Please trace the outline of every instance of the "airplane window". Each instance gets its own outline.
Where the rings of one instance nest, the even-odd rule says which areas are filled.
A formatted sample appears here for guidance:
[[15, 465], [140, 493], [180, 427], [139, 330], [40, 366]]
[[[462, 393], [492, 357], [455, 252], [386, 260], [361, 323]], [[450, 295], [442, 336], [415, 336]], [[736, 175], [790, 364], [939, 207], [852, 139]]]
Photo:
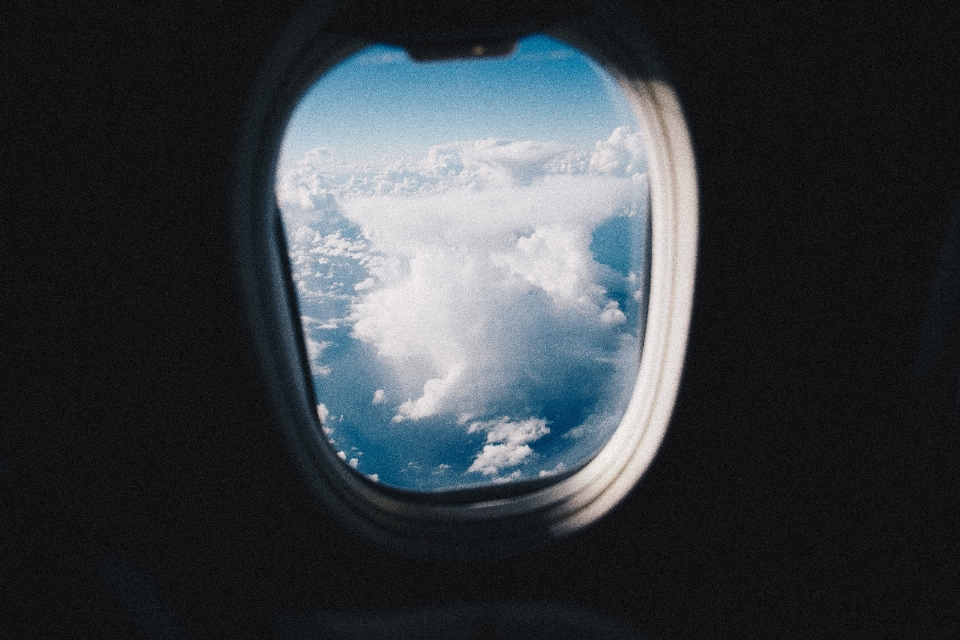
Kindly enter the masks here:
[[233, 239], [247, 327], [279, 443], [323, 509], [364, 539], [404, 553], [445, 557], [486, 557], [533, 546], [580, 529], [604, 515], [631, 491], [651, 464], [666, 432], [680, 382], [693, 299], [698, 221], [695, 158], [682, 110], [667, 73], [634, 18], [607, 1], [529, 20], [522, 5], [509, 5], [500, 23], [479, 9], [458, 18], [453, 32], [419, 14], [393, 32], [370, 12], [339, 13], [330, 4], [317, 1], [295, 16], [250, 90], [234, 164]]
[[276, 188], [318, 412], [324, 434], [344, 464], [382, 485], [423, 492], [562, 478], [592, 458], [617, 430], [635, 391], [646, 324], [650, 266], [650, 194], [645, 134], [620, 87], [608, 73], [577, 49], [547, 36], [530, 36], [506, 56], [416, 63], [403, 49], [381, 45], [364, 48], [325, 74], [303, 95], [285, 129], [276, 176]]

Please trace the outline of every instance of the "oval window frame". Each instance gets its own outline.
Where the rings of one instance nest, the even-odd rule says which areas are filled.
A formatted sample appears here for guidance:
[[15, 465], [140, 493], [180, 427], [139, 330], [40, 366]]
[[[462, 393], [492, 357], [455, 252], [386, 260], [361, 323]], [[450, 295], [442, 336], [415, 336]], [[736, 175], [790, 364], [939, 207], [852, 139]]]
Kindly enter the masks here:
[[292, 20], [253, 85], [234, 162], [233, 235], [239, 282], [256, 357], [286, 445], [311, 489], [328, 510], [359, 535], [386, 548], [415, 554], [444, 557], [486, 557], [524, 549], [578, 531], [607, 513], [627, 495], [650, 465], [665, 435], [680, 382], [693, 301], [698, 225], [697, 180], [692, 146], [679, 101], [642, 30], [631, 17], [606, 4], [574, 20], [537, 31], [577, 48], [598, 62], [619, 84], [632, 108], [646, 141], [651, 203], [650, 278], [645, 332], [636, 386], [620, 425], [598, 453], [578, 469], [539, 481], [430, 493], [397, 489], [372, 482], [344, 464], [328, 444], [319, 425], [281, 223], [275, 197], [275, 175], [281, 140], [290, 116], [304, 92], [324, 73], [372, 42], [320, 30], [344, 3], [309, 4]]

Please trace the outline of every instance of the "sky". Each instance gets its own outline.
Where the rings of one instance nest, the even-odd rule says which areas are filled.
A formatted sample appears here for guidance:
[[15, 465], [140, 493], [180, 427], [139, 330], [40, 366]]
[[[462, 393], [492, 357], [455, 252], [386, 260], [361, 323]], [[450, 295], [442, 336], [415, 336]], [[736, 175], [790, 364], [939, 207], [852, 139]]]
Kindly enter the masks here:
[[634, 118], [622, 93], [598, 66], [577, 50], [544, 36], [523, 39], [511, 57], [419, 64], [411, 62], [402, 49], [385, 46], [370, 47], [330, 71], [304, 95], [288, 126], [281, 165], [298, 159], [319, 141], [355, 159], [376, 159], [384, 153], [421, 154], [431, 146], [452, 141], [491, 138], [553, 140], [569, 144], [592, 146], [597, 139], [606, 138], [617, 125], [632, 123]]
[[322, 78], [303, 98], [286, 129], [276, 183], [321, 422], [326, 436], [344, 462], [372, 480], [404, 488], [429, 491], [539, 478], [574, 468], [598, 451], [617, 427], [635, 384], [645, 310], [649, 197], [642, 133], [611, 80], [581, 53], [549, 38], [524, 39], [511, 58], [432, 63], [412, 63], [401, 50], [378, 46], [361, 52]]

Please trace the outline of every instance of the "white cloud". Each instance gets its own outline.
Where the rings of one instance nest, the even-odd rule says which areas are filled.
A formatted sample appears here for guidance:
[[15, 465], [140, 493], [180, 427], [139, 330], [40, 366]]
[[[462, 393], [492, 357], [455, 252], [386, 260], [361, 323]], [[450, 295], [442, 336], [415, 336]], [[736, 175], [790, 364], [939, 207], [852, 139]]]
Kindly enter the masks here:
[[360, 291], [372, 288], [375, 284], [374, 278], [367, 278], [361, 282], [354, 285], [354, 291]]
[[545, 477], [549, 477], [560, 473], [566, 469], [566, 465], [562, 462], [558, 462], [554, 468], [550, 469], [546, 469], [539, 471], [538, 476], [541, 478]]
[[[525, 462], [534, 454], [531, 444], [549, 431], [540, 411], [545, 395], [579, 391], [578, 377], [604, 371], [629, 372], [637, 358], [636, 326], [630, 324], [630, 306], [644, 296], [637, 273], [624, 275], [595, 260], [592, 244], [597, 227], [614, 218], [630, 217], [646, 210], [648, 195], [641, 134], [623, 126], [585, 152], [554, 143], [492, 139], [436, 145], [422, 158], [390, 158], [380, 162], [346, 162], [328, 149], [314, 149], [298, 164], [277, 174], [277, 197], [283, 211], [295, 283], [300, 294], [307, 351], [314, 376], [327, 376], [340, 361], [328, 360], [324, 353], [370, 354], [369, 379], [358, 380], [372, 406], [387, 406], [395, 423], [409, 425], [435, 418], [448, 419], [449, 433], [475, 432], [487, 430], [487, 441], [467, 471], [500, 477], [500, 471]], [[578, 429], [615, 425], [617, 417], [591, 416]], [[604, 388], [626, 388], [630, 382], [609, 381]], [[489, 420], [498, 415], [533, 417]], [[329, 400], [339, 413], [350, 410]], [[525, 424], [533, 431], [512, 431]]]
[[607, 302], [607, 303], [600, 315], [601, 322], [608, 325], [618, 325], [624, 323], [626, 320], [626, 316], [619, 307], [619, 303], [611, 300]]
[[461, 371], [459, 367], [453, 367], [444, 378], [430, 378], [423, 386], [423, 395], [415, 401], [409, 399], [401, 404], [397, 409], [397, 414], [392, 418], [392, 422], [400, 422], [404, 420], [415, 420], [433, 415], [439, 412], [446, 397], [455, 392]]
[[529, 236], [519, 238], [510, 252], [492, 255], [494, 263], [507, 268], [513, 274], [523, 277], [528, 283], [545, 291], [559, 308], [578, 307], [592, 311], [600, 300], [605, 300], [606, 291], [599, 283], [601, 266], [593, 260], [589, 249], [590, 241], [590, 230], [583, 225], [566, 224], [543, 225]]
[[597, 142], [590, 160], [590, 169], [599, 173], [614, 175], [628, 175], [640, 173], [645, 173], [647, 168], [642, 135], [627, 127], [618, 127], [612, 134], [608, 140]]
[[514, 141], [498, 139], [478, 140], [471, 145], [464, 145], [461, 149], [461, 154], [469, 167], [472, 163], [489, 168], [496, 177], [509, 183], [525, 185], [544, 175], [545, 164], [558, 156], [566, 156], [572, 153], [568, 148], [556, 143], [543, 143], [531, 141]]
[[323, 352], [331, 343], [325, 341], [321, 342], [314, 339], [306, 334], [305, 339], [306, 349], [312, 375], [317, 376], [326, 376], [330, 374], [332, 370], [330, 366], [321, 364], [320, 359]]
[[295, 227], [321, 213], [336, 210], [337, 202], [348, 198], [399, 195], [437, 195], [459, 189], [474, 191], [531, 185], [547, 176], [600, 176], [629, 177], [647, 172], [642, 135], [629, 127], [619, 127], [605, 140], [598, 141], [592, 151], [583, 151], [554, 142], [521, 141], [492, 138], [481, 140], [448, 143], [431, 147], [424, 159], [385, 156], [379, 161], [346, 161], [329, 148], [314, 148], [298, 162], [278, 171], [276, 188], [278, 201], [286, 218], [294, 221]]
[[[384, 258], [369, 269], [377, 284], [361, 291], [349, 307], [354, 337], [373, 346], [399, 386], [408, 399], [397, 408], [394, 421], [415, 420], [445, 412], [488, 415], [500, 391], [520, 383], [528, 367], [550, 367], [556, 358], [530, 353], [530, 348], [546, 330], [554, 332], [557, 344], [601, 343], [625, 317], [610, 305], [605, 285], [617, 275], [595, 261], [590, 250], [591, 232], [600, 222], [628, 206], [639, 196], [634, 183], [624, 178], [558, 176], [532, 186], [475, 193], [461, 190], [424, 198], [376, 197], [344, 201], [345, 214], [363, 226], [373, 251]], [[537, 297], [544, 293], [552, 304]], [[419, 380], [415, 389], [408, 383]]]
[[325, 404], [319, 403], [317, 406], [317, 414], [322, 424], [326, 424], [328, 420], [329, 416], [329, 410]]
[[468, 429], [468, 433], [487, 431], [486, 442], [469, 467], [467, 473], [477, 472], [491, 476], [498, 475], [502, 468], [517, 466], [533, 455], [533, 449], [528, 445], [550, 432], [544, 419], [532, 418], [520, 421], [511, 421], [507, 416], [497, 420], [472, 423]]

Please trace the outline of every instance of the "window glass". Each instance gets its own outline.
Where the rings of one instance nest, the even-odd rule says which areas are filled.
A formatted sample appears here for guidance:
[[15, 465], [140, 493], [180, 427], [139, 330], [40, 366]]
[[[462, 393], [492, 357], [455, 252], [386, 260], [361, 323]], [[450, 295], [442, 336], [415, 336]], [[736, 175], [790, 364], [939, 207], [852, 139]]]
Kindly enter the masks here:
[[324, 75], [302, 98], [290, 120], [283, 141], [276, 183], [322, 427], [342, 461], [373, 480], [402, 488], [430, 491], [539, 478], [575, 468], [596, 453], [619, 425], [637, 377], [647, 298], [649, 195], [643, 142], [634, 117], [614, 80], [582, 53], [553, 39], [537, 36], [524, 39], [509, 57], [416, 63], [403, 50], [380, 45], [365, 49]]

